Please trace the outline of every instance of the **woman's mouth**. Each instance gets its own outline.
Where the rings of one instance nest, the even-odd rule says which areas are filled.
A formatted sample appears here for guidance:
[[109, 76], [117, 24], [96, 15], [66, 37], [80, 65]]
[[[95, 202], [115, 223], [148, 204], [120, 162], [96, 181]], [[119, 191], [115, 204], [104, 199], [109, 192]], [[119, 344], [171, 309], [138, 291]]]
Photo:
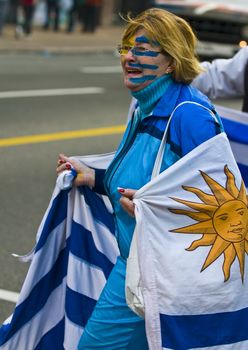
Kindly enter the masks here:
[[126, 73], [128, 76], [129, 77], [136, 77], [142, 73], [142, 71], [136, 68], [128, 68], [130, 67], [126, 68]]

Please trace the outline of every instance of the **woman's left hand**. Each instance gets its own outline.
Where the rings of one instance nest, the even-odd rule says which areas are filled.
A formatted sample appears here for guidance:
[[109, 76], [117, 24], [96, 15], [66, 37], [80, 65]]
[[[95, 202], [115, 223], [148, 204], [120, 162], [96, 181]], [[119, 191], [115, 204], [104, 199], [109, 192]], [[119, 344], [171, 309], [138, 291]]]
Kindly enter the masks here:
[[137, 190], [129, 189], [118, 188], [118, 192], [123, 196], [120, 199], [120, 203], [122, 207], [129, 215], [134, 217], [134, 208], [133, 197]]

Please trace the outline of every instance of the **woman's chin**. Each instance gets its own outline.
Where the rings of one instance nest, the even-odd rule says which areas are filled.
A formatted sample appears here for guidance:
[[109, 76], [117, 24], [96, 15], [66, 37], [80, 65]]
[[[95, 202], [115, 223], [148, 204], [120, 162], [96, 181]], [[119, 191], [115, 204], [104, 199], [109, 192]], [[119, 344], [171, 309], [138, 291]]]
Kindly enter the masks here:
[[144, 83], [134, 83], [129, 80], [126, 80], [124, 83], [127, 89], [129, 89], [129, 90], [134, 92], [137, 91], [142, 90], [140, 89], [144, 88]]

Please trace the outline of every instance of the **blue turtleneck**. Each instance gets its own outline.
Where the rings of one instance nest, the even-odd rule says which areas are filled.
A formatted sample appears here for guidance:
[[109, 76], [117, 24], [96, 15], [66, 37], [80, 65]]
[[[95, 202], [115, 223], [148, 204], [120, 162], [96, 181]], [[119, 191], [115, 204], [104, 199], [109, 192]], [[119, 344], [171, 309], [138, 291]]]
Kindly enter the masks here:
[[136, 98], [138, 101], [140, 109], [141, 115], [141, 119], [149, 115], [152, 111], [157, 102], [163, 95], [166, 91], [169, 86], [172, 82], [172, 79], [171, 74], [167, 74], [160, 77], [155, 80], [149, 85], [147, 86], [143, 89], [139, 91], [133, 92], [131, 92], [132, 96]]

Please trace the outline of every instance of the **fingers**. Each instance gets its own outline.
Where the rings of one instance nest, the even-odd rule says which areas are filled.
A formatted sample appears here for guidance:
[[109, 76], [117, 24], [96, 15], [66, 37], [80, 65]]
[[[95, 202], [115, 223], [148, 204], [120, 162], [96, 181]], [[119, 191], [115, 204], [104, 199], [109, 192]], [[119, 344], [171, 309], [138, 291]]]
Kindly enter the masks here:
[[59, 154], [59, 159], [58, 157], [56, 172], [59, 173], [65, 170], [70, 170], [71, 168], [71, 162], [69, 157], [68, 157], [63, 154]]
[[119, 187], [117, 188], [119, 193], [124, 197], [126, 197], [130, 199], [132, 199], [135, 194], [137, 190], [130, 189], [126, 189]]
[[134, 195], [136, 192], [136, 190], [130, 189], [126, 189], [118, 187], [118, 191], [122, 196], [120, 199], [120, 203], [123, 208], [129, 215], [134, 217], [134, 204], [132, 200]]
[[130, 216], [134, 217], [134, 205], [133, 201], [128, 198], [124, 197], [121, 197], [120, 199], [120, 203], [122, 207]]
[[58, 163], [62, 163], [61, 164], [69, 161], [71, 159], [63, 154], [59, 154]]
[[59, 174], [66, 170], [72, 170], [75, 174], [74, 184], [77, 186], [81, 186], [84, 185], [92, 187], [96, 186], [95, 185], [95, 170], [88, 167], [78, 160], [71, 157], [68, 157], [63, 154], [59, 154], [56, 171], [58, 175]]

